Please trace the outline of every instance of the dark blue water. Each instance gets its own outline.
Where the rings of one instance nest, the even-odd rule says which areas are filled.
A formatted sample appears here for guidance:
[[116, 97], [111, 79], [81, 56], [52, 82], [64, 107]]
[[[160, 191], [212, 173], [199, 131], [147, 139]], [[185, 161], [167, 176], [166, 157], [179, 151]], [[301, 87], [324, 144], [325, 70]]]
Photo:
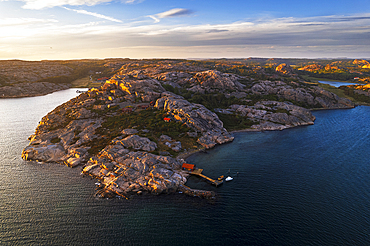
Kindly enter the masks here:
[[[179, 194], [152, 196], [139, 196], [130, 200], [110, 200], [94, 198], [94, 181], [80, 176], [80, 169], [73, 169], [55, 164], [41, 164], [22, 161], [19, 156], [35, 126], [34, 117], [27, 121], [28, 110], [18, 110], [18, 117], [8, 116], [7, 121], [1, 121], [0, 166], [0, 245], [370, 245], [370, 166], [369, 137], [370, 107], [359, 107], [349, 110], [314, 111], [317, 118], [315, 125], [274, 132], [252, 133], [236, 133], [234, 142], [214, 148], [207, 153], [200, 153], [192, 156], [187, 160], [204, 169], [204, 173], [212, 177], [217, 177], [222, 174], [231, 176], [235, 179], [216, 188], [195, 177], [189, 179], [188, 186], [217, 191], [218, 199], [212, 202]], [[12, 104], [19, 108], [23, 99], [13, 102], [0, 100], [0, 115], [12, 115]], [[24, 107], [31, 104], [36, 112], [48, 98], [37, 97], [23, 101]], [[18, 123], [23, 116], [23, 127]], [[40, 108], [40, 118], [45, 114]]]

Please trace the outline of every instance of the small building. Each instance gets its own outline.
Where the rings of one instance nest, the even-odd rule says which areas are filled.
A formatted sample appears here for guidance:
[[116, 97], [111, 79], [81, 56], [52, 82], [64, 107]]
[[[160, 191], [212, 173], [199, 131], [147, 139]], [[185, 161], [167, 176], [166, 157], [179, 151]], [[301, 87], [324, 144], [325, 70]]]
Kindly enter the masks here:
[[195, 170], [195, 165], [193, 164], [183, 163], [182, 166], [183, 171], [184, 170], [193, 171]]
[[154, 101], [151, 101], [149, 105], [152, 107], [156, 104], [155, 103]]
[[172, 120], [169, 118], [165, 117], [163, 120], [166, 122], [170, 122]]
[[100, 82], [105, 82], [110, 79], [107, 77], [101, 77], [103, 78], [98, 78], [97, 81]]

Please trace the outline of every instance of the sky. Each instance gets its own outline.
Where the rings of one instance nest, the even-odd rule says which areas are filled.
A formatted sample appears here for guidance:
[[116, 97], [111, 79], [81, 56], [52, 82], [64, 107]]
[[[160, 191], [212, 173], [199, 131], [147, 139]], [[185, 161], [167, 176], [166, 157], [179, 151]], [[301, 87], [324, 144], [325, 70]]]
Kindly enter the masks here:
[[70, 0], [0, 0], [0, 60], [14, 59], [31, 60], [51, 60], [93, 58], [130, 58], [134, 59], [155, 58], [183, 58], [187, 59], [210, 58], [237, 58], [260, 57], [301, 58], [370, 58], [370, 0], [280, 0], [238, 0], [203, 0]]

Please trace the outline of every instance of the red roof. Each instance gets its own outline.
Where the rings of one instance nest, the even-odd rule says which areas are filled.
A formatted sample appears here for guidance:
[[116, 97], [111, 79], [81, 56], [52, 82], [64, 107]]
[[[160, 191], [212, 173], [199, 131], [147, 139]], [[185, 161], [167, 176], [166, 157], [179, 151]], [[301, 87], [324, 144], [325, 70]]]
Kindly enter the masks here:
[[165, 116], [164, 121], [170, 121], [171, 119], [166, 117]]
[[183, 163], [182, 166], [182, 168], [187, 169], [193, 170], [195, 167], [195, 165], [193, 164]]

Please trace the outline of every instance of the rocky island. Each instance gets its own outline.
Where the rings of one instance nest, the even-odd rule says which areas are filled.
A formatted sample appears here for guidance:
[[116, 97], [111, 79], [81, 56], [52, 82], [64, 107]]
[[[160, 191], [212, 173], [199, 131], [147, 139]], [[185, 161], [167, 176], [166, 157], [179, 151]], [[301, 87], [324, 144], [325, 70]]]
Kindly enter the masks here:
[[190, 172], [182, 169], [186, 155], [195, 151], [208, 149], [234, 140], [231, 131], [240, 130], [252, 131], [281, 130], [291, 127], [314, 124], [315, 118], [309, 110], [315, 108], [331, 109], [336, 108], [350, 108], [355, 106], [350, 100], [340, 97], [313, 84], [307, 83], [295, 74], [289, 65], [281, 64], [272, 71], [267, 69], [252, 67], [249, 75], [241, 75], [230, 72], [223, 72], [195, 62], [180, 60], [131, 60], [124, 63], [121, 68], [100, 87], [91, 89], [75, 98], [59, 106], [42, 118], [34, 134], [29, 137], [30, 143], [22, 152], [22, 158], [29, 161], [54, 162], [65, 164], [71, 167], [82, 167], [82, 173], [97, 179], [100, 189], [97, 194], [102, 197], [117, 196], [129, 197], [134, 194], [150, 193], [155, 194], [181, 192], [194, 196], [214, 198], [214, 192], [194, 190], [185, 185]]

